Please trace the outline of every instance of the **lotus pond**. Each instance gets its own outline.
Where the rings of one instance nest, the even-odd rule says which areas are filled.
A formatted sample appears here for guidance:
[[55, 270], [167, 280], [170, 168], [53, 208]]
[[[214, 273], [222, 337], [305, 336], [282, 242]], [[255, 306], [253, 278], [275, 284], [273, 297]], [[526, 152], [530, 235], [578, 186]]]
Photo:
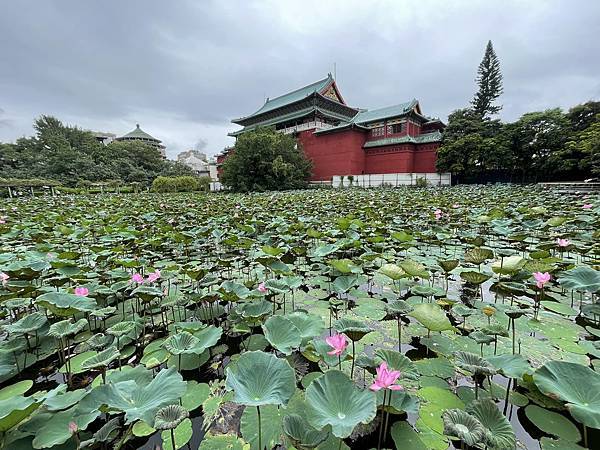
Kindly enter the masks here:
[[270, 194], [126, 195], [21, 198], [4, 201], [0, 208], [0, 449], [273, 449], [363, 449], [372, 448], [425, 449], [575, 449], [600, 447], [600, 270], [600, 198], [540, 190], [533, 187], [475, 187], [321, 190]]

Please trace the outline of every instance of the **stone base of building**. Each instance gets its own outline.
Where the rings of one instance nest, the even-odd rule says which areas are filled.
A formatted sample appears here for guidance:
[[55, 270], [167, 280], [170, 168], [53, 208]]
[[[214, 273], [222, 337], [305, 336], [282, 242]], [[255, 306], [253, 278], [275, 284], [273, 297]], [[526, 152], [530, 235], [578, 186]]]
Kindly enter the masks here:
[[384, 174], [376, 174], [332, 176], [331, 186], [335, 188], [352, 187], [361, 187], [365, 188], [372, 187], [393, 187], [413, 185], [418, 185], [424, 182], [418, 180], [424, 180], [430, 186], [451, 186], [451, 173], [386, 173]]

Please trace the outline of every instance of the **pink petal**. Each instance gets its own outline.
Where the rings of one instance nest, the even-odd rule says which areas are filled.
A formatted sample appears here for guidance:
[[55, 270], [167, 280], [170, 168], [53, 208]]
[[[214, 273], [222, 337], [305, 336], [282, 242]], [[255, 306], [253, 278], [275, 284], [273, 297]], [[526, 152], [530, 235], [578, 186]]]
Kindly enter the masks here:
[[369, 387], [369, 389], [374, 391], [378, 391], [382, 389], [382, 386], [381, 386], [376, 382]]
[[403, 387], [400, 385], [395, 384], [388, 387], [390, 388], [388, 389], [396, 391], [403, 390]]

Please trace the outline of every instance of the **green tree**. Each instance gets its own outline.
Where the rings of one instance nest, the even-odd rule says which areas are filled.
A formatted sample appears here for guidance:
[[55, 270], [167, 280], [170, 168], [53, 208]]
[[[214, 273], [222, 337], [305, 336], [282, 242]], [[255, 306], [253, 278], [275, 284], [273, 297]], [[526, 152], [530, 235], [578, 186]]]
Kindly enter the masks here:
[[492, 42], [488, 40], [484, 56], [478, 68], [476, 81], [478, 85], [478, 90], [471, 102], [472, 107], [475, 113], [482, 117], [497, 114], [501, 109], [502, 105], [494, 105], [495, 100], [503, 93], [502, 78], [499, 60], [493, 48]]
[[305, 187], [311, 173], [311, 163], [307, 160], [293, 135], [280, 133], [270, 128], [260, 128], [241, 135], [236, 142], [235, 149], [227, 158], [223, 165], [223, 173], [221, 177], [222, 183], [237, 192], [295, 189]]
[[559, 108], [538, 112], [526, 113], [514, 123], [510, 125], [511, 142], [517, 165], [520, 169], [522, 179], [544, 180], [551, 179], [562, 171], [569, 171], [574, 168], [565, 166], [566, 161], [560, 156], [569, 135], [570, 128], [568, 119]]
[[574, 135], [573, 139], [566, 143], [566, 148], [574, 154], [578, 163], [576, 167], [585, 174], [592, 174], [596, 176], [600, 175], [600, 114], [596, 114], [594, 122], [584, 130], [580, 131]]
[[571, 127], [574, 132], [582, 131], [598, 121], [597, 115], [600, 114], [600, 101], [590, 101], [583, 104], [577, 105], [570, 109], [567, 116], [571, 124]]

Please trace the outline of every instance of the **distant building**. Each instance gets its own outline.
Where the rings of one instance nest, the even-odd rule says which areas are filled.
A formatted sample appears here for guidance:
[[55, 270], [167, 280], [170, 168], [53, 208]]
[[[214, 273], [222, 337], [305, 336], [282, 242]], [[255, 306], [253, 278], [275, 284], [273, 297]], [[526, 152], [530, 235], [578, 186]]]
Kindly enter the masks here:
[[108, 145], [109, 144], [116, 139], [116, 134], [112, 133], [95, 131], [91, 131], [91, 132], [96, 139], [104, 145]]
[[214, 180], [217, 180], [217, 173], [216, 164], [213, 158], [209, 159], [206, 154], [196, 150], [189, 150], [179, 153], [177, 156], [177, 161], [186, 165], [196, 172], [197, 176], [207, 176]]
[[[235, 137], [259, 127], [272, 127], [281, 132], [293, 134], [307, 156], [313, 163], [312, 181], [330, 181], [334, 176], [376, 174], [436, 173], [436, 154], [441, 142], [444, 125], [441, 121], [423, 114], [419, 103], [416, 99], [392, 106], [373, 110], [358, 109], [347, 105], [340, 93], [333, 77], [329, 74], [326, 78], [276, 98], [269, 99], [254, 113], [231, 122], [245, 127], [228, 134]], [[219, 167], [235, 147], [231, 147], [224, 150], [216, 159]]]
[[139, 124], [136, 124], [136, 128], [132, 131], [126, 134], [115, 139], [117, 141], [140, 141], [157, 148], [160, 152], [162, 157], [166, 159], [166, 153], [165, 151], [166, 147], [162, 143], [162, 141], [152, 136], [145, 132], [141, 129]]

